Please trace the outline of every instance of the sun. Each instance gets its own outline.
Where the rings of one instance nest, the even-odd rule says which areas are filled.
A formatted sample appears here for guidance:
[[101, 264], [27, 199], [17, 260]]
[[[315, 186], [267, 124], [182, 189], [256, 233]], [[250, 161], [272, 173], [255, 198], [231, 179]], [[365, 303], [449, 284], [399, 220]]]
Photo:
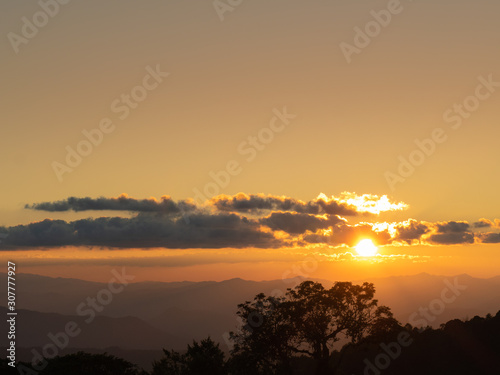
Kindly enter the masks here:
[[378, 248], [373, 244], [372, 240], [368, 239], [364, 239], [359, 242], [355, 247], [356, 251], [360, 256], [367, 257], [371, 257], [376, 255], [378, 251]]

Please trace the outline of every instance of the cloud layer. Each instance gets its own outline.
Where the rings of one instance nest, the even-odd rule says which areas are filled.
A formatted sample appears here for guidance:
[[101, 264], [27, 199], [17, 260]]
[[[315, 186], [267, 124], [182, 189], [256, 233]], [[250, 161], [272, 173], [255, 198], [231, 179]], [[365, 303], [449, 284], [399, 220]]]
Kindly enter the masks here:
[[500, 243], [500, 221], [483, 219], [470, 224], [464, 221], [446, 221], [433, 223], [409, 219], [403, 222], [385, 222], [379, 217], [385, 212], [407, 209], [407, 204], [391, 202], [387, 196], [365, 195], [359, 196], [353, 193], [343, 193], [338, 197], [331, 197], [321, 194], [314, 200], [304, 201], [289, 197], [268, 195], [249, 195], [240, 193], [233, 196], [220, 195], [200, 205], [192, 200], [175, 201], [168, 196], [138, 200], [123, 194], [115, 198], [83, 198], [71, 197], [64, 200], [26, 205], [27, 209], [51, 212], [80, 211], [117, 211], [130, 212], [134, 215], [128, 218], [114, 217], [89, 218], [71, 221], [49, 219], [24, 225], [0, 228], [1, 241], [0, 249], [6, 250], [61, 247], [66, 246], [86, 246], [108, 248], [258, 248], [303, 247], [319, 245], [333, 247], [354, 246], [362, 239], [370, 238], [378, 245], [413, 245], [417, 244], [436, 245], [448, 245], [482, 243]]
[[71, 197], [61, 201], [37, 203], [30, 205], [26, 205], [25, 208], [43, 211], [53, 212], [76, 211], [74, 212], [85, 211], [100, 211], [105, 210], [139, 212], [157, 212], [165, 214], [177, 214], [183, 212], [191, 211], [195, 209], [195, 205], [185, 201], [175, 202], [168, 196], [162, 196], [159, 201], [154, 198], [139, 200], [129, 197], [125, 193], [116, 198], [105, 198], [103, 197], [95, 199], [91, 198], [83, 198]]

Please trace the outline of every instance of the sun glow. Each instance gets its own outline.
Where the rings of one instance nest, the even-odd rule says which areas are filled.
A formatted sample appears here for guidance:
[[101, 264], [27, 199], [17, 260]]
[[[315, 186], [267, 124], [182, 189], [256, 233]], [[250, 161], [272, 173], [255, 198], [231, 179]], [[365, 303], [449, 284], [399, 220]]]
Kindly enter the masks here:
[[402, 202], [397, 203], [391, 202], [387, 195], [380, 196], [372, 194], [368, 194], [358, 195], [352, 192], [342, 192], [339, 197], [328, 197], [324, 194], [320, 193], [317, 198], [329, 202], [334, 201], [340, 204], [344, 204], [353, 207], [358, 212], [364, 212], [378, 215], [384, 212], [405, 210], [409, 208], [409, 206]]
[[365, 240], [362, 240], [357, 244], [355, 248], [357, 253], [361, 256], [366, 257], [371, 257], [376, 255], [378, 251], [378, 248], [373, 244], [372, 240], [368, 239], [363, 239]]

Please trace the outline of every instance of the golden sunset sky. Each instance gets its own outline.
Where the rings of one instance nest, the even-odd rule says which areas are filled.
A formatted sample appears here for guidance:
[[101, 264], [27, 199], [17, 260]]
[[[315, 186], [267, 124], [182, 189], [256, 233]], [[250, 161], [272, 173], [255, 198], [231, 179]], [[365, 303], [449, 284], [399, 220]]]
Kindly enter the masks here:
[[[327, 279], [358, 279], [425, 272], [449, 275], [467, 273], [479, 277], [497, 276], [500, 263], [499, 163], [500, 115], [500, 2], [492, 0], [344, 1], [253, 0], [223, 7], [211, 1], [71, 1], [45, 11], [37, 2], [6, 1], [1, 6], [2, 119], [0, 172], [3, 180], [0, 201], [0, 260], [15, 260], [21, 272], [107, 281], [111, 268], [125, 266], [141, 280], [221, 280], [236, 277], [259, 280], [301, 275]], [[379, 249], [376, 257], [359, 258], [354, 247], [361, 239], [372, 239]]]

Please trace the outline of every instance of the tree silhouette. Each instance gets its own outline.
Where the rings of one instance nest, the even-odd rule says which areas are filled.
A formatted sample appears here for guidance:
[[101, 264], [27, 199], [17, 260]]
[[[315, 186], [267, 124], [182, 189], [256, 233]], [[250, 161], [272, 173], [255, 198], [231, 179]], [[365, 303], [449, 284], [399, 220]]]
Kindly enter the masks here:
[[232, 357], [253, 359], [255, 374], [266, 374], [273, 371], [279, 374], [293, 374], [291, 362], [295, 355], [304, 355], [314, 359], [316, 366], [315, 373], [319, 375], [331, 373], [330, 360], [334, 344], [342, 338], [356, 344], [375, 327], [391, 321], [392, 315], [389, 308], [384, 306], [377, 307], [378, 303], [374, 298], [375, 289], [373, 284], [354, 285], [349, 282], [337, 282], [329, 289], [325, 289], [320, 283], [305, 281], [293, 289], [289, 289], [284, 297], [268, 297], [263, 294], [258, 295], [252, 300], [239, 305], [237, 314], [246, 323], [239, 332], [233, 332], [231, 336], [235, 343]]
[[[499, 375], [500, 369], [500, 311], [494, 316], [490, 314], [483, 318], [477, 316], [465, 321], [455, 319], [441, 325], [440, 329], [419, 329], [408, 324], [403, 327], [391, 315], [387, 308], [375, 306], [370, 284], [360, 286], [342, 285], [327, 290], [314, 283], [301, 285], [283, 297], [268, 297], [260, 293], [252, 302], [248, 301], [240, 306], [239, 314], [248, 318], [246, 326], [232, 337], [238, 342], [228, 362], [224, 363], [224, 355], [217, 344], [209, 338], [188, 346], [185, 354], [164, 350], [165, 356], [155, 364], [151, 375], [277, 375], [284, 374], [309, 375], [314, 373], [348, 375], [354, 374], [377, 375]], [[149, 375], [125, 360], [106, 354], [79, 353], [48, 359], [46, 367], [40, 372], [32, 371], [30, 363], [17, 362], [16, 369], [8, 365], [9, 360], [0, 358], [0, 374], [79, 375]], [[320, 367], [325, 337], [330, 361], [335, 367]], [[341, 337], [350, 338], [340, 351], [331, 349], [333, 342]], [[343, 313], [337, 313], [334, 307], [340, 309]], [[323, 298], [311, 298], [318, 295]]]
[[91, 354], [83, 352], [67, 355], [60, 357], [59, 356], [49, 360], [47, 366], [38, 375], [65, 375], [69, 374], [76, 375], [86, 375], [90, 374], [97, 375], [146, 375], [146, 373], [140, 370], [136, 366], [129, 362], [119, 358], [106, 354]]
[[290, 359], [295, 352], [294, 348], [298, 345], [298, 335], [297, 328], [290, 323], [289, 306], [285, 306], [286, 298], [266, 296], [262, 293], [256, 296], [252, 302], [248, 301], [239, 305], [237, 315], [246, 323], [240, 333], [231, 332], [231, 338], [235, 343], [230, 364], [231, 368], [239, 374], [254, 374], [258, 375], [277, 374], [286, 374], [291, 373]]
[[192, 345], [188, 345], [187, 352], [182, 355], [175, 351], [164, 350], [165, 357], [160, 360], [153, 363], [153, 368], [152, 375], [225, 375], [226, 371], [224, 354], [218, 345], [209, 337], [199, 343], [194, 340]]
[[150, 375], [180, 375], [184, 374], [185, 368], [185, 364], [183, 356], [177, 352], [173, 350], [169, 351], [163, 348], [164, 354], [164, 358], [158, 361], [153, 362], [153, 369]]
[[9, 364], [10, 360], [6, 359], [0, 359], [0, 374], [11, 375], [17, 375], [18, 373], [15, 367], [10, 366]]
[[[403, 374], [408, 375], [496, 375], [500, 374], [500, 310], [495, 317], [489, 314], [484, 318], [476, 317], [470, 320], [464, 321], [454, 319], [444, 324], [438, 329], [427, 328], [421, 329], [413, 327], [409, 324], [397, 327], [393, 325], [384, 331], [378, 330], [356, 344], [344, 346], [345, 357], [339, 373], [344, 374], [395, 375]], [[405, 334], [409, 338], [405, 340], [410, 345], [400, 346], [396, 345], [401, 334]], [[385, 360], [379, 361], [385, 355]]]

